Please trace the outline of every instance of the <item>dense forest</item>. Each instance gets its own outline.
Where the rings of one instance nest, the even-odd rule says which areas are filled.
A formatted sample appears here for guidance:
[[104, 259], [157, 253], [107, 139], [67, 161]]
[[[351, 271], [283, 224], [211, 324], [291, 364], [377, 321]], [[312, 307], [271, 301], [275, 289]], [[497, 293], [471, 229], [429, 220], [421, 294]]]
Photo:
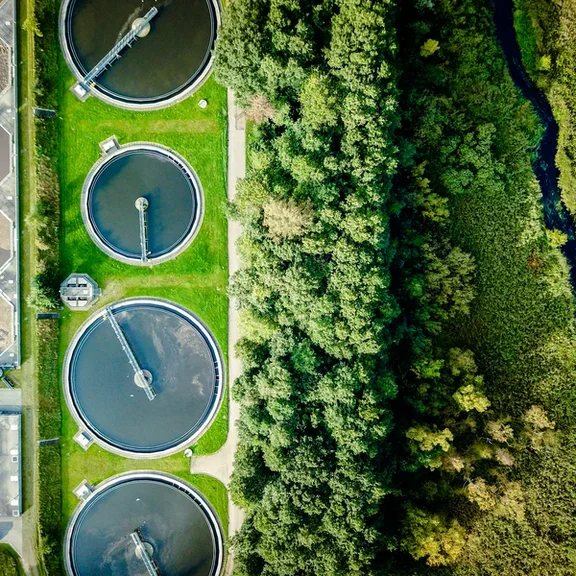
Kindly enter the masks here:
[[340, 0], [321, 3], [242, 1], [231, 3], [218, 48], [218, 78], [235, 89], [238, 97], [260, 121], [250, 156], [251, 172], [241, 188], [231, 212], [246, 227], [239, 248], [243, 263], [233, 289], [240, 302], [244, 336], [240, 349], [244, 372], [233, 391], [242, 404], [241, 443], [236, 459], [233, 490], [236, 500], [248, 510], [246, 525], [236, 543], [238, 574], [364, 574], [386, 541], [387, 521], [378, 513], [384, 499], [392, 490], [393, 457], [389, 435], [392, 428], [391, 400], [396, 396], [396, 385], [386, 359], [393, 337], [390, 327], [400, 311], [391, 294], [389, 214], [396, 208], [390, 193], [397, 153], [392, 136], [398, 121], [395, 69], [391, 63], [397, 45], [390, 21], [390, 3]]
[[[574, 309], [566, 262], [557, 248], [562, 235], [544, 229], [539, 189], [533, 174], [531, 153], [541, 133], [534, 114], [514, 88], [495, 38], [491, 3], [463, 0], [441, 2], [418, 9], [421, 3], [402, 3], [398, 20], [400, 45], [402, 126], [399, 142], [403, 154], [395, 190], [406, 206], [400, 211], [397, 277], [404, 278], [397, 301], [419, 331], [408, 334], [414, 358], [401, 387], [416, 419], [436, 434], [437, 447], [423, 452], [430, 458], [416, 474], [410, 467], [400, 477], [404, 500], [436, 514], [434, 525], [410, 531], [415, 551], [430, 563], [448, 563], [450, 574], [565, 574], [574, 572], [574, 478], [574, 369]], [[406, 302], [415, 272], [425, 277], [428, 247], [442, 239], [471, 257], [475, 267], [472, 285], [474, 295], [467, 308], [428, 328], [419, 318], [429, 322], [429, 304], [418, 292]], [[476, 392], [465, 405], [461, 399], [462, 381], [474, 384]], [[437, 287], [438, 265], [434, 264], [427, 289]], [[422, 363], [433, 374], [423, 379], [419, 367]], [[440, 532], [452, 529], [452, 539], [446, 543]], [[447, 266], [452, 259], [445, 255], [440, 260]]]
[[532, 156], [541, 132], [536, 116], [513, 85], [495, 37], [491, 3], [479, 0], [237, 0], [227, 6], [217, 50], [216, 77], [234, 90], [250, 121], [249, 173], [229, 211], [245, 228], [238, 247], [242, 264], [232, 288], [240, 307], [243, 336], [239, 348], [245, 370], [232, 391], [241, 404], [240, 439], [232, 485], [233, 499], [247, 511], [247, 520], [234, 542], [236, 575], [398, 575], [415, 574], [478, 575], [568, 574], [576, 572], [575, 355], [574, 305], [567, 264], [559, 249], [565, 238], [544, 226], [539, 188], [532, 169]]
[[576, 214], [576, 144], [576, 44], [574, 40], [576, 33], [576, 4], [571, 1], [550, 2], [549, 0], [514, 0], [516, 8], [515, 23], [522, 49], [524, 62], [531, 76], [545, 92], [550, 101], [560, 128], [559, 150], [557, 156], [557, 164], [561, 170], [560, 181], [564, 201], [572, 213]]

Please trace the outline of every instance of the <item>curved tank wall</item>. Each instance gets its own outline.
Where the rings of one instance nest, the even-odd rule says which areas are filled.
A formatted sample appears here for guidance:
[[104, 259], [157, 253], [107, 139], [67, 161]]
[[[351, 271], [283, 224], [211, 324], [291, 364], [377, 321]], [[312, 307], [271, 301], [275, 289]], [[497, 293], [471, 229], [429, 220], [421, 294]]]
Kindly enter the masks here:
[[[220, 576], [225, 555], [222, 529], [215, 513], [203, 497], [191, 486], [176, 477], [162, 473], [144, 471], [122, 474], [104, 482], [77, 507], [69, 523], [65, 536], [64, 555], [68, 576], [111, 576], [133, 574], [147, 574], [144, 562], [151, 561], [163, 576]], [[146, 553], [142, 555], [141, 546], [145, 547]]]
[[209, 74], [212, 63], [212, 51], [220, 20], [220, 8], [217, 0], [108, 0], [63, 0], [60, 16], [60, 39], [66, 61], [78, 80], [82, 80], [131, 29], [135, 22], [153, 8], [158, 10], [145, 33], [121, 52], [121, 57], [113, 61], [90, 85], [90, 92], [110, 104], [129, 109], [157, 109], [171, 105], [190, 95]]
[[[203, 215], [203, 196], [200, 182], [192, 167], [176, 152], [160, 145], [144, 142], [136, 142], [120, 147], [111, 153], [105, 155], [93, 166], [84, 183], [81, 198], [81, 210], [84, 223], [91, 238], [100, 249], [110, 257], [127, 264], [149, 266], [164, 262], [176, 257], [190, 245], [200, 228]], [[142, 230], [143, 226], [145, 231], [145, 257], [143, 251]], [[141, 215], [141, 201], [145, 201], [145, 214]]]
[[[134, 458], [155, 458], [178, 452], [195, 441], [211, 424], [221, 406], [225, 379], [220, 349], [207, 327], [189, 311], [168, 301], [149, 298], [133, 298], [117, 302], [97, 312], [78, 330], [67, 351], [63, 372], [63, 385], [67, 404], [80, 428], [88, 431], [99, 445], [111, 452]], [[152, 400], [135, 374], [134, 361], [147, 376], [154, 394]], [[117, 334], [115, 324], [122, 335]]]

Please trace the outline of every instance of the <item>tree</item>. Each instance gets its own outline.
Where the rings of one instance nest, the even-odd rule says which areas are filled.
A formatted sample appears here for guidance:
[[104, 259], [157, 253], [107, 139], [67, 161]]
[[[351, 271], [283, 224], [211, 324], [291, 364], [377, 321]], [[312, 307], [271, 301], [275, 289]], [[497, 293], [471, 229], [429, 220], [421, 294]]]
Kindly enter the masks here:
[[408, 552], [416, 559], [425, 558], [428, 566], [444, 566], [454, 563], [460, 556], [466, 544], [466, 533], [463, 527], [455, 520], [450, 521], [440, 514], [429, 513], [412, 506], [408, 508], [406, 526], [407, 535], [403, 545]]
[[526, 423], [535, 430], [540, 431], [550, 429], [554, 429], [555, 425], [555, 422], [551, 421], [542, 407], [537, 405], [532, 405], [527, 411], [524, 416], [524, 419]]
[[474, 296], [474, 291], [472, 280], [475, 269], [474, 260], [470, 255], [459, 248], [452, 248], [446, 253], [438, 247], [431, 245], [423, 247], [427, 263], [426, 279], [429, 291], [438, 307], [438, 311], [442, 310], [441, 319], [447, 319], [459, 313], [467, 313]]
[[255, 94], [250, 99], [250, 104], [246, 112], [247, 118], [259, 124], [273, 119], [277, 112], [273, 105], [271, 104], [266, 96], [262, 94]]
[[508, 467], [514, 466], [516, 460], [514, 456], [507, 450], [503, 448], [497, 448], [495, 451], [494, 456], [497, 461], [504, 466], [510, 466]]
[[568, 236], [560, 230], [555, 229], [551, 230], [547, 229], [546, 233], [550, 242], [553, 247], [560, 247], [566, 244], [568, 240]]
[[458, 473], [464, 470], [467, 464], [467, 462], [465, 458], [458, 454], [455, 450], [451, 450], [450, 452], [443, 457], [442, 462], [443, 469], [447, 471], [452, 473], [454, 472]]
[[545, 72], [549, 72], [551, 69], [551, 65], [552, 63], [550, 55], [544, 55], [539, 58], [537, 68], [538, 66], [538, 70]]
[[27, 18], [22, 24], [22, 29], [26, 31], [31, 34], [33, 34], [37, 37], [42, 38], [43, 34], [38, 22], [34, 16]]
[[[390, 441], [393, 425], [390, 403], [398, 393], [394, 377], [384, 359], [392, 342], [398, 308], [391, 294], [389, 205], [397, 152], [393, 134], [397, 124], [394, 34], [392, 4], [370, 0], [298, 1], [237, 0], [227, 5], [217, 45], [215, 71], [218, 79], [234, 90], [240, 105], [258, 104], [258, 119], [274, 118], [259, 125], [251, 138], [248, 174], [228, 212], [244, 226], [238, 246], [242, 261], [231, 290], [238, 301], [244, 338], [238, 348], [244, 369], [232, 392], [241, 404], [240, 445], [231, 489], [234, 500], [247, 508], [247, 520], [238, 536], [238, 572], [246, 575], [277, 575], [359, 576], [371, 572], [376, 558], [388, 546], [388, 536], [379, 516], [392, 490], [391, 471], [395, 457]], [[383, 458], [391, 469], [382, 469]]]
[[420, 51], [420, 55], [426, 58], [430, 57], [437, 52], [440, 48], [439, 42], [437, 40], [429, 38], [422, 46]]
[[33, 280], [32, 290], [29, 299], [29, 304], [37, 310], [54, 309], [60, 307], [59, 286], [57, 275], [52, 272], [48, 271], [36, 275]]
[[511, 426], [507, 424], [500, 420], [495, 421], [489, 421], [486, 425], [486, 431], [492, 439], [498, 442], [503, 443], [507, 443], [511, 441], [514, 437], [514, 432]]
[[488, 484], [484, 479], [479, 477], [470, 482], [467, 486], [465, 492], [468, 499], [472, 502], [478, 505], [480, 510], [485, 511], [493, 509], [496, 505], [498, 501], [497, 496], [497, 488]]
[[453, 397], [460, 409], [469, 412], [473, 410], [480, 412], [484, 412], [490, 407], [490, 402], [484, 394], [478, 390], [478, 382], [482, 383], [484, 381], [480, 376], [473, 379], [474, 383], [468, 383], [462, 386], [454, 393]]
[[405, 436], [412, 441], [411, 446], [412, 451], [419, 453], [419, 459], [423, 465], [433, 470], [441, 466], [443, 462], [444, 455], [442, 454], [449, 452], [451, 448], [451, 442], [454, 438], [452, 432], [447, 428], [440, 430], [433, 430], [426, 426], [419, 425], [408, 429]]
[[533, 405], [527, 411], [524, 416], [524, 421], [526, 424], [526, 434], [533, 450], [540, 451], [554, 440], [553, 431], [555, 427], [555, 422], [550, 420], [541, 406]]
[[448, 352], [448, 365], [453, 376], [464, 376], [470, 374], [476, 374], [477, 370], [477, 366], [475, 361], [473, 352], [470, 350], [463, 350], [459, 348], [451, 348]]
[[303, 123], [307, 126], [314, 130], [331, 127], [335, 126], [340, 116], [338, 106], [339, 104], [338, 95], [328, 76], [315, 72], [306, 80], [300, 93], [301, 111]]
[[233, 89], [240, 104], [248, 106], [251, 97], [258, 94], [265, 94], [264, 83], [260, 69], [265, 54], [269, 45], [269, 38], [265, 33], [265, 23], [267, 16], [268, 8], [266, 0], [237, 0], [227, 4], [223, 16], [223, 24], [220, 29], [215, 49], [215, 74], [219, 82]]
[[312, 205], [310, 201], [298, 202], [292, 198], [285, 200], [269, 200], [264, 205], [264, 224], [268, 229], [270, 235], [273, 239], [278, 240], [294, 239], [303, 236], [310, 228], [313, 222], [314, 217], [314, 213]]
[[516, 521], [521, 522], [525, 520], [525, 500], [521, 484], [518, 482], [508, 482], [503, 486], [499, 500], [495, 508], [495, 512], [497, 515], [506, 517]]
[[270, 339], [271, 336], [277, 328], [272, 321], [257, 314], [257, 312], [251, 309], [245, 309], [240, 311], [238, 325], [244, 337], [254, 342], [263, 343]]

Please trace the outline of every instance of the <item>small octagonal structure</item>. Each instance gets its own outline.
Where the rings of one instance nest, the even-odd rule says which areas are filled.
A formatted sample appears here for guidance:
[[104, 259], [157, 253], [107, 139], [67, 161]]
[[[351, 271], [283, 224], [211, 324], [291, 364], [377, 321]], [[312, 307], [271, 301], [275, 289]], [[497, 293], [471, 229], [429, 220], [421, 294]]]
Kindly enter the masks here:
[[71, 275], [61, 284], [60, 291], [61, 299], [67, 307], [73, 310], [85, 310], [91, 307], [96, 301], [102, 293], [97, 284], [89, 275], [76, 273]]

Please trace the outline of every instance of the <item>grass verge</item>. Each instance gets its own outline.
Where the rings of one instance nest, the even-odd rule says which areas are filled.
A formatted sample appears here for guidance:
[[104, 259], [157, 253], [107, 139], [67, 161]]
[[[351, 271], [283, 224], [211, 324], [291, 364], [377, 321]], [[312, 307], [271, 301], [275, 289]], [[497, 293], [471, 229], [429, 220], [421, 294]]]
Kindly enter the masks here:
[[[226, 196], [226, 92], [210, 79], [196, 96], [168, 110], [150, 113], [136, 113], [112, 108], [95, 99], [82, 104], [67, 90], [73, 81], [71, 74], [62, 74], [60, 85], [59, 174], [61, 185], [62, 227], [61, 253], [62, 277], [76, 270], [88, 273], [99, 283], [104, 293], [101, 304], [132, 296], [149, 296], [169, 299], [190, 309], [206, 323], [215, 336], [227, 359], [228, 304], [227, 281], [228, 274], [226, 218], [224, 212]], [[176, 259], [150, 269], [125, 265], [106, 256], [92, 243], [83, 225], [80, 210], [80, 193], [86, 175], [100, 154], [98, 143], [114, 133], [122, 143], [150, 141], [170, 147], [188, 159], [196, 171], [202, 184], [205, 200], [205, 214], [201, 229], [191, 247]], [[224, 444], [227, 436], [228, 406], [226, 400], [212, 427], [199, 441], [195, 451], [199, 453], [214, 452]], [[73, 335], [90, 314], [64, 311], [62, 318], [61, 360]], [[209, 107], [205, 110], [200, 109], [197, 104], [200, 98], [208, 99]], [[66, 413], [65, 424], [73, 427]]]
[[[63, 277], [74, 271], [87, 272], [98, 282], [104, 293], [99, 305], [132, 296], [147, 296], [165, 298], [189, 308], [209, 326], [227, 359], [228, 309], [227, 286], [228, 275], [226, 218], [224, 211], [226, 196], [226, 91], [209, 79], [195, 96], [176, 106], [159, 112], [138, 113], [113, 108], [93, 98], [82, 104], [68, 91], [74, 80], [61, 59], [59, 87], [59, 157], [58, 170], [61, 186], [62, 227], [61, 234], [61, 273]], [[105, 256], [91, 241], [83, 225], [80, 209], [80, 194], [85, 177], [101, 153], [97, 144], [113, 134], [122, 142], [148, 141], [168, 146], [186, 158], [197, 172], [204, 191], [205, 213], [201, 229], [190, 248], [174, 260], [150, 269], [125, 265]], [[70, 491], [85, 478], [96, 484], [115, 474], [136, 469], [148, 469], [172, 473], [195, 485], [210, 501], [227, 529], [228, 502], [226, 488], [216, 479], [189, 474], [189, 461], [181, 454], [155, 461], [133, 461], [113, 455], [95, 446], [85, 453], [71, 440], [77, 428], [66, 407], [62, 403], [63, 520], [65, 524], [78, 503]], [[228, 430], [228, 403], [226, 398], [215, 422], [194, 448], [197, 454], [215, 452], [225, 443]], [[90, 313], [63, 311], [61, 321], [60, 362], [73, 335]], [[197, 106], [200, 99], [206, 99], [210, 105], [204, 110]]]

